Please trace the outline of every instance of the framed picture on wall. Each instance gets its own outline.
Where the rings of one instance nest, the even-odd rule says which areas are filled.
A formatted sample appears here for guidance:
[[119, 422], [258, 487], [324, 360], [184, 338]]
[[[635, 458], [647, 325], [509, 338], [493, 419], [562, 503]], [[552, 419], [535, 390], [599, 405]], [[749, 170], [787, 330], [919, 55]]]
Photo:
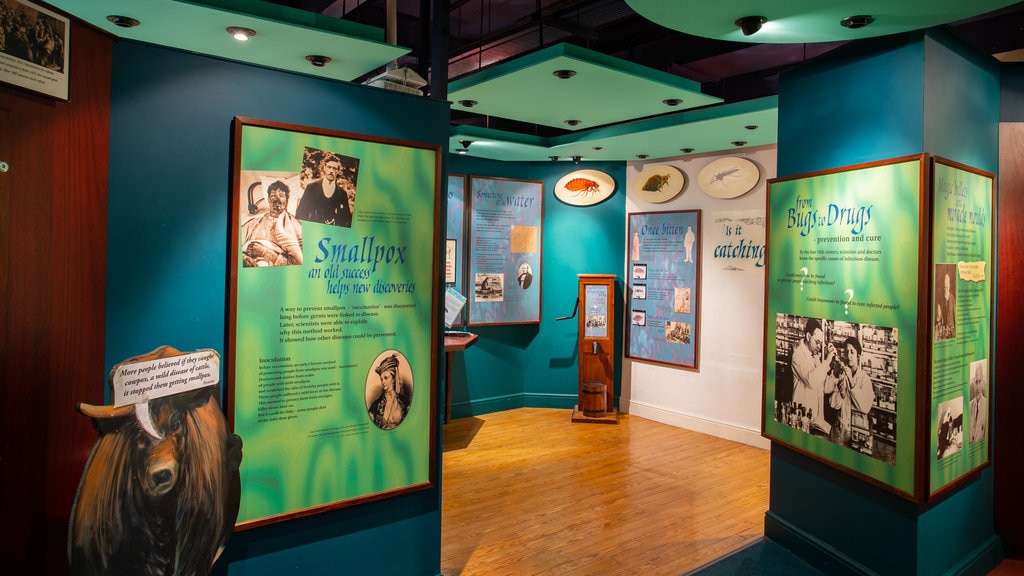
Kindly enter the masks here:
[[439, 271], [434, 263], [440, 261], [440, 146], [242, 118], [235, 118], [233, 133], [231, 278], [228, 341], [228, 403], [230, 424], [245, 443], [238, 528], [246, 528], [435, 486], [436, 391]]
[[70, 20], [39, 5], [25, 0], [0, 0], [0, 20], [4, 25], [4, 38], [0, 46], [0, 81], [25, 89], [62, 100], [68, 100], [68, 64]]
[[468, 325], [485, 325], [539, 323], [541, 306], [543, 218], [544, 203], [543, 182], [472, 176], [469, 183], [469, 216], [468, 227], [472, 236], [468, 251], [468, 269], [467, 290], [472, 290], [472, 295], [467, 295]]
[[626, 354], [631, 358], [695, 370], [699, 369], [699, 299], [701, 256], [701, 211], [697, 210], [629, 213], [629, 261], [631, 281], [630, 286], [633, 310], [626, 331]]

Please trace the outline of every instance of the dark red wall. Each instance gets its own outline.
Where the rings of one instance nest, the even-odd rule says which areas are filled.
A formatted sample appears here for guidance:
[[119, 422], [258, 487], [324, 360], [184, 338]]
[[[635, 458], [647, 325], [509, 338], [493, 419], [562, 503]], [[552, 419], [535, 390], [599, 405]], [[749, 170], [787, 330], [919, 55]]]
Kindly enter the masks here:
[[997, 308], [995, 381], [996, 385], [994, 434], [995, 498], [995, 518], [997, 530], [1003, 534], [1008, 556], [1024, 559], [1024, 493], [1021, 489], [1022, 468], [1024, 464], [1024, 422], [1020, 409], [1024, 404], [1024, 367], [1014, 347], [1024, 325], [1024, 302], [1020, 297], [1024, 283], [1024, 226], [1019, 222], [1024, 214], [1024, 123], [1002, 123], [1000, 127], [1000, 151], [998, 192], [998, 304]]
[[10, 164], [9, 172], [0, 173], [0, 432], [0, 517], [4, 521], [1, 556], [5, 565], [19, 573], [67, 574], [67, 524], [78, 481], [97, 435], [88, 419], [75, 411], [76, 402], [102, 403], [105, 386], [104, 349], [109, 122], [112, 39], [98, 31], [73, 24], [70, 33], [70, 101], [58, 101], [0, 83], [0, 159]]

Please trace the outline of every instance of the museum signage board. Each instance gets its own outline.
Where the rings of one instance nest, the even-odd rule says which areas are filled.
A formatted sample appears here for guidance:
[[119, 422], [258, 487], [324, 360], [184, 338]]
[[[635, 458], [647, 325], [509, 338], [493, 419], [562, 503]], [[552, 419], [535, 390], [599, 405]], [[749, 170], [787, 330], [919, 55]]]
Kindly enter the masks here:
[[[968, 381], [974, 373], [987, 384], [991, 325], [991, 177], [926, 155], [918, 155], [771, 180], [768, 187], [768, 255], [766, 267], [766, 314], [763, 435], [914, 501], [923, 501], [988, 463], [988, 437], [956, 456], [945, 443], [939, 451], [940, 427], [946, 442], [967, 419], [958, 415], [982, 408], [981, 383]], [[935, 320], [944, 277], [952, 268], [961, 270], [950, 276], [954, 291], [971, 294], [970, 307], [955, 311], [957, 321], [970, 323], [971, 333], [946, 344], [934, 337], [946, 329]], [[968, 190], [958, 196], [942, 190]], [[979, 224], [960, 224], [962, 218]]]
[[241, 499], [237, 528], [247, 528], [435, 486], [436, 372], [438, 354], [438, 287], [440, 283], [440, 146], [242, 118], [236, 118], [233, 126], [232, 227], [228, 345], [228, 403], [230, 424], [244, 442], [245, 454], [241, 467]]
[[629, 320], [626, 331], [626, 354], [631, 358], [695, 370], [699, 369], [699, 322], [701, 251], [701, 210], [629, 213], [629, 252]]
[[472, 294], [467, 294], [468, 325], [526, 324], [539, 323], [541, 306], [543, 220], [544, 206], [543, 182], [489, 177], [470, 176], [469, 185], [469, 233], [467, 290], [472, 290]]

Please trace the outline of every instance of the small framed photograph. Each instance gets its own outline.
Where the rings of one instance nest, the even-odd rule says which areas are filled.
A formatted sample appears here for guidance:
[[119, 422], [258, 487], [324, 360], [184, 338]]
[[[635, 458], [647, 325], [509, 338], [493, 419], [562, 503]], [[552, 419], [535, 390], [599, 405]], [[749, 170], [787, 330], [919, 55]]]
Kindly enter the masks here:
[[70, 20], [27, 0], [0, 0], [0, 20], [3, 24], [2, 36], [0, 36], [0, 81], [22, 88], [63, 100], [68, 100], [68, 61]]

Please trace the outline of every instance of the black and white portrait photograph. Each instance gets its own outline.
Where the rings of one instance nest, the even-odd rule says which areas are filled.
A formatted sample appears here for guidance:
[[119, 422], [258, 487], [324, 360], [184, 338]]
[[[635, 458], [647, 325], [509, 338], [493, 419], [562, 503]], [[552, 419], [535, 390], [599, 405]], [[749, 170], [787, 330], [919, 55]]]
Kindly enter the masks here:
[[366, 408], [370, 419], [379, 428], [386, 431], [395, 429], [402, 423], [408, 413], [412, 401], [413, 389], [412, 371], [404, 354], [394, 349], [382, 352], [375, 358], [367, 375], [365, 387]]
[[969, 405], [969, 442], [973, 444], [979, 442], [985, 441], [988, 436], [989, 408], [989, 395], [988, 358], [975, 361], [970, 364]]
[[517, 269], [517, 284], [524, 290], [529, 288], [533, 282], [533, 271], [531, 265], [527, 262], [522, 262]]
[[305, 147], [300, 173], [302, 177], [302, 191], [296, 211], [296, 217], [303, 221], [319, 223], [343, 227], [351, 227], [353, 215], [355, 211], [356, 189], [359, 165], [359, 159], [328, 151], [309, 147]]
[[957, 273], [955, 264], [935, 264], [935, 340], [938, 341], [950, 339], [956, 337], [956, 283]]

